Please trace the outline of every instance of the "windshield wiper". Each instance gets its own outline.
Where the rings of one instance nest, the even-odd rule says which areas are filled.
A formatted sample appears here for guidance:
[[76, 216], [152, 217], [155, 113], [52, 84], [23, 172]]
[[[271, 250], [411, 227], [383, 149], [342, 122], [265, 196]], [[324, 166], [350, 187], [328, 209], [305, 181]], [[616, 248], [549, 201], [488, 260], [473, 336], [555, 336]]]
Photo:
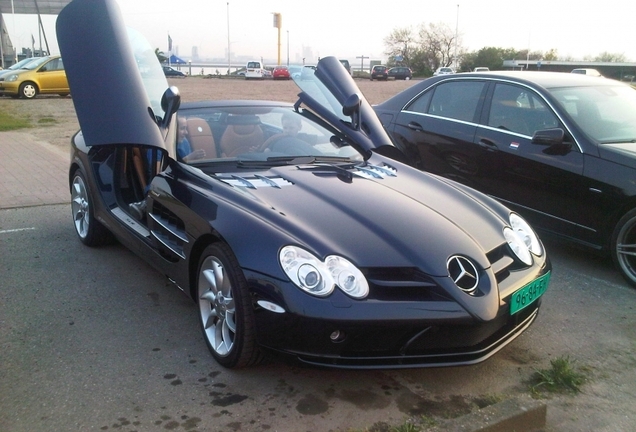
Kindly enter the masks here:
[[314, 156], [278, 156], [274, 157], [270, 157], [265, 160], [241, 160], [237, 161], [237, 166], [245, 168], [271, 167], [275, 166], [296, 165], [302, 165], [322, 163], [350, 163], [351, 159], [346, 157]]

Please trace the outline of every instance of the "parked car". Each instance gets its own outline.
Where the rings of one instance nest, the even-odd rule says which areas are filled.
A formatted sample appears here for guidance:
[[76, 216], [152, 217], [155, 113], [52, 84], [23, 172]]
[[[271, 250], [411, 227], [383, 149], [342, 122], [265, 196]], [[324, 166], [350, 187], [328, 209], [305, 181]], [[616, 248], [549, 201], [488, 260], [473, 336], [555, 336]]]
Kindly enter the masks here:
[[261, 62], [257, 60], [252, 60], [254, 61], [249, 61], [246, 65], [245, 79], [264, 79], [266, 74], [266, 70]]
[[602, 75], [598, 70], [589, 68], [576, 68], [571, 71], [571, 73], [578, 74], [586, 75], [596, 77], [602, 77]]
[[302, 70], [303, 65], [291, 65], [287, 67], [290, 73], [290, 77], [293, 79], [300, 77]]
[[70, 92], [63, 64], [62, 59], [59, 55], [53, 55], [51, 56], [41, 57], [24, 65], [21, 69], [15, 70], [10, 73], [0, 76], [0, 95], [6, 95], [16, 98], [32, 99], [39, 94], [58, 94], [61, 96], [67, 96]]
[[316, 66], [310, 65], [304, 65], [301, 70], [300, 76], [299, 78], [303, 80], [312, 79], [313, 79], [314, 74], [316, 69]]
[[370, 75], [370, 79], [371, 81], [375, 79], [380, 80], [387, 80], [388, 78], [388, 69], [386, 66], [382, 65], [375, 65], [372, 69]]
[[186, 74], [180, 71], [168, 66], [163, 66], [163, 70], [164, 74], [166, 77], [177, 78], [185, 78]]
[[477, 67], [472, 71], [477, 72], [487, 72], [491, 70], [487, 67]]
[[386, 128], [414, 166], [458, 181], [490, 195], [524, 216], [537, 229], [610, 254], [627, 281], [636, 285], [636, 123], [636, 91], [628, 85], [612, 80], [600, 80], [588, 76], [550, 72], [492, 72], [486, 77], [468, 73], [431, 78], [408, 89], [375, 107]]
[[344, 67], [351, 76], [352, 74], [352, 70], [349, 61], [345, 59], [339, 59], [340, 62]]
[[21, 69], [27, 65], [28, 64], [38, 59], [40, 57], [29, 57], [31, 58], [26, 58], [10, 66], [5, 69], [0, 69], [0, 77], [7, 75], [13, 72], [13, 71], [17, 71]]
[[452, 68], [448, 67], [440, 67], [435, 71], [433, 75], [436, 76], [441, 75], [445, 75], [454, 74], [455, 72]]
[[273, 79], [282, 79], [289, 80], [291, 77], [290, 72], [287, 66], [281, 65], [280, 66], [276, 66], [273, 71], [272, 74]]
[[399, 67], [394, 67], [389, 69], [387, 74], [388, 78], [392, 78], [396, 80], [408, 80], [412, 79], [412, 72], [410, 68], [401, 66]]
[[[487, 359], [522, 333], [535, 320], [551, 274], [551, 265], [540, 239], [522, 218], [483, 194], [446, 179], [423, 172], [388, 157], [398, 151], [353, 80], [335, 57], [323, 57], [311, 75], [296, 81], [300, 90], [296, 104], [268, 101], [201, 101], [181, 104], [177, 87], [169, 87], [150, 44], [125, 26], [115, 0], [73, 0], [57, 17], [57, 39], [65, 59], [81, 132], [72, 137], [69, 181], [73, 226], [81, 243], [94, 247], [114, 236], [193, 298], [205, 341], [217, 363], [230, 368], [258, 363], [264, 349], [272, 349], [313, 365], [350, 368], [416, 367], [470, 364]], [[189, 143], [198, 157], [187, 162], [178, 155], [186, 129]], [[147, 204], [145, 214], [137, 219], [133, 210], [139, 202]], [[90, 33], [75, 23], [93, 17]], [[104, 287], [104, 301], [108, 301], [110, 287]], [[149, 180], [146, 194], [141, 179]], [[184, 123], [178, 134], [175, 125]]]

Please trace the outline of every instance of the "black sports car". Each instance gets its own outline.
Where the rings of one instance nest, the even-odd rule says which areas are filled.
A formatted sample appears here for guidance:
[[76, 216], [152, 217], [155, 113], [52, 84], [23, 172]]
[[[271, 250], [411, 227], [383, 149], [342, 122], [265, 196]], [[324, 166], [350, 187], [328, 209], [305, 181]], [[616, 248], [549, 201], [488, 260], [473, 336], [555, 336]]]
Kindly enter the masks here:
[[629, 283], [636, 286], [636, 89], [618, 81], [567, 73], [518, 71], [458, 74], [435, 77], [415, 85], [375, 107], [383, 123], [412, 166], [450, 178], [488, 194], [524, 216], [537, 229], [611, 255], [618, 268]]
[[485, 360], [523, 332], [535, 319], [552, 270], [541, 241], [522, 218], [488, 197], [452, 181], [425, 173], [388, 157], [397, 152], [372, 109], [340, 62], [334, 57], [323, 58], [313, 72], [297, 80], [301, 91], [296, 104], [255, 101], [216, 101], [181, 104], [177, 89], [169, 88], [150, 45], [134, 31], [125, 29], [115, 0], [73, 0], [57, 18], [58, 41], [63, 54], [81, 131], [73, 137], [69, 178], [74, 226], [81, 241], [93, 247], [113, 236], [152, 265], [197, 302], [203, 334], [214, 358], [225, 367], [247, 366], [260, 361], [264, 348], [289, 354], [307, 363], [338, 367], [409, 367], [469, 364]]

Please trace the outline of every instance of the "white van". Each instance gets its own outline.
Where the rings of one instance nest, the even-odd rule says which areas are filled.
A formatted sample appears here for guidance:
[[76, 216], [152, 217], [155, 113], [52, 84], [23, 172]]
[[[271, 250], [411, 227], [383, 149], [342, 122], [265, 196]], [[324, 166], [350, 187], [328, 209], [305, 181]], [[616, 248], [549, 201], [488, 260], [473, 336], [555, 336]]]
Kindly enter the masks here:
[[264, 69], [262, 63], [257, 60], [253, 61], [249, 61], [246, 66], [246, 70], [245, 77], [247, 79], [264, 79]]
[[602, 77], [602, 75], [599, 71], [595, 69], [585, 68], [576, 68], [571, 71], [571, 73], [580, 74], [597, 77]]

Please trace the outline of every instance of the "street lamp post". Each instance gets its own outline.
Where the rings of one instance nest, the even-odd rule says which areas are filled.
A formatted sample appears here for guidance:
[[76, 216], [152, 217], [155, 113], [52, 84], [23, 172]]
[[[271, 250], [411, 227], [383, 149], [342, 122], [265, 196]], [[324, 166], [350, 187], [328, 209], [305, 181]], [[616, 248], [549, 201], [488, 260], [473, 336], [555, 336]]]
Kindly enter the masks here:
[[290, 55], [289, 44], [289, 30], [285, 31], [287, 32], [287, 66], [289, 66]]
[[228, 41], [227, 39], [228, 53], [228, 76], [231, 72], [231, 58], [230, 37], [230, 28], [229, 7], [229, 2], [227, 2], [227, 35]]
[[457, 56], [458, 36], [458, 30], [459, 10], [459, 4], [457, 4], [457, 10], [456, 25], [455, 40], [454, 57], [455, 69], [457, 72], [458, 66]]

